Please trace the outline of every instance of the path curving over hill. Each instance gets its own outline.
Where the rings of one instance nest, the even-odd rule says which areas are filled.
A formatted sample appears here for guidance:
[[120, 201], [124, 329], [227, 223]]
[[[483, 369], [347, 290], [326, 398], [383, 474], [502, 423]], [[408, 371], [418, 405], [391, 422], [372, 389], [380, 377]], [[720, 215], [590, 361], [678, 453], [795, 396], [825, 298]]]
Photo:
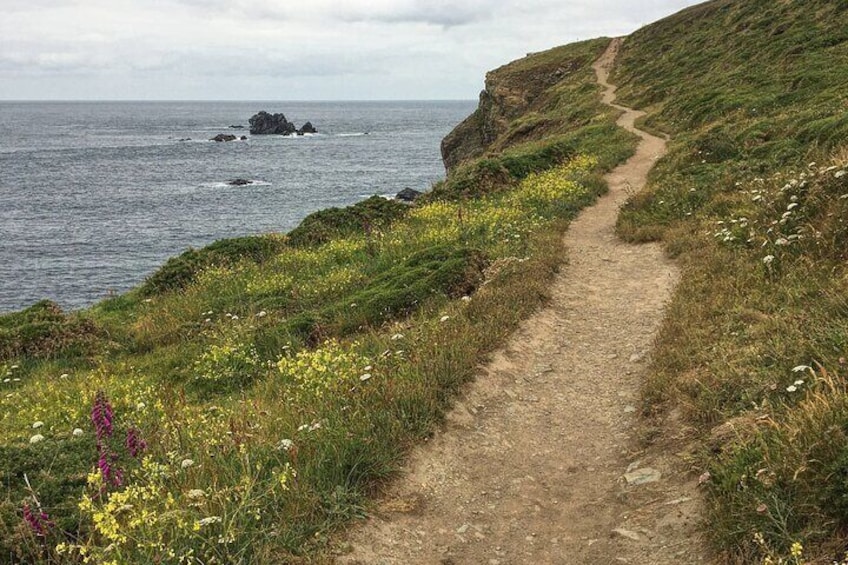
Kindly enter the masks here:
[[[693, 534], [697, 505], [693, 484], [676, 473], [674, 460], [657, 452], [638, 452], [635, 434], [638, 391], [652, 343], [679, 273], [657, 245], [629, 245], [618, 240], [613, 232], [617, 214], [628, 193], [641, 189], [655, 160], [665, 152], [665, 141], [633, 127], [641, 113], [613, 104], [624, 113], [617, 123], [642, 137], [636, 155], [606, 176], [611, 191], [573, 222], [564, 240], [571, 262], [555, 279], [551, 303], [526, 321], [483, 370], [449, 414], [446, 429], [413, 453], [403, 476], [365, 524], [354, 529], [336, 562], [350, 564], [605, 564], [609, 563], [670, 564], [702, 562], [700, 548]], [[607, 103], [615, 101], [615, 87], [608, 83], [608, 75], [622, 40], [615, 40], [594, 66]], [[623, 476], [630, 470], [630, 479], [660, 480], [631, 486]]]

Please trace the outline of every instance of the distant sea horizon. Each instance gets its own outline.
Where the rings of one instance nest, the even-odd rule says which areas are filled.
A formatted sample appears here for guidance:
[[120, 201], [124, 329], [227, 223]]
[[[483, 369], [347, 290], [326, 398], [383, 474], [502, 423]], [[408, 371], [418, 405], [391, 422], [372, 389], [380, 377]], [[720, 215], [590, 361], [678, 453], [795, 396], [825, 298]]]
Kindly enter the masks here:
[[[218, 239], [261, 233], [290, 231], [309, 213], [332, 206], [346, 206], [375, 194], [390, 196], [407, 187], [425, 191], [444, 176], [439, 147], [441, 139], [476, 108], [476, 100], [420, 101], [346, 101], [72, 100], [0, 100], [0, 128], [5, 142], [0, 146], [0, 313], [20, 310], [42, 299], [51, 299], [65, 309], [78, 309], [134, 287], [169, 258], [191, 247], [198, 248]], [[260, 110], [283, 113], [299, 127], [308, 120], [318, 129], [318, 135], [301, 137], [253, 136], [248, 133], [248, 118]], [[208, 140], [219, 133], [245, 135], [248, 140], [217, 143]], [[229, 186], [228, 181], [239, 178], [252, 181], [248, 186]]]

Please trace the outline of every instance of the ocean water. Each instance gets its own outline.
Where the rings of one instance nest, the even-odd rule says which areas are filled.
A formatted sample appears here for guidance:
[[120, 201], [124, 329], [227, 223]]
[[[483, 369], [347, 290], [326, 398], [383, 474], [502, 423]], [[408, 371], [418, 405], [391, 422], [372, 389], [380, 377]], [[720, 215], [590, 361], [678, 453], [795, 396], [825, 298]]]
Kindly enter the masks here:
[[[438, 150], [441, 139], [474, 109], [474, 101], [449, 102], [142, 102], [0, 102], [0, 313], [22, 308], [47, 297], [67, 309], [80, 308], [135, 286], [171, 256], [221, 238], [293, 229], [305, 215], [325, 207], [349, 205], [373, 194], [394, 194], [405, 187], [425, 190], [445, 175]], [[246, 121], [259, 110], [282, 112], [299, 127], [308, 119], [320, 134], [300, 137], [250, 136]], [[220, 132], [249, 136], [247, 141], [216, 143], [208, 140]], [[228, 186], [226, 182], [237, 177], [256, 181], [249, 186]], [[230, 125], [245, 125], [245, 130], [229, 129]]]

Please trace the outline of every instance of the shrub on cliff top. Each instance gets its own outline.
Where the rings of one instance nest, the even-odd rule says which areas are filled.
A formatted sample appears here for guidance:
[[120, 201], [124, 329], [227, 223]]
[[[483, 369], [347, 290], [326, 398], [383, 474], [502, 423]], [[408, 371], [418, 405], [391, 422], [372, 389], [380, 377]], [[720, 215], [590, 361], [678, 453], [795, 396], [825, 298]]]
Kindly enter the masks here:
[[86, 345], [96, 339], [94, 323], [77, 316], [70, 316], [62, 312], [58, 305], [48, 300], [43, 300], [22, 311], [0, 316], [0, 360], [6, 360], [21, 356], [27, 356], [35, 358], [52, 358], [71, 349], [84, 350]]
[[303, 220], [300, 225], [288, 234], [289, 243], [295, 246], [318, 245], [335, 238], [353, 235], [384, 227], [403, 216], [408, 209], [407, 205], [394, 200], [389, 200], [375, 195], [363, 201], [344, 208], [329, 208], [312, 213]]
[[245, 260], [262, 263], [284, 247], [284, 239], [273, 235], [262, 235], [219, 240], [199, 250], [190, 249], [179, 255], [170, 259], [144, 282], [140, 289], [142, 296], [149, 296], [164, 292], [182, 289], [195, 280], [200, 271], [211, 266], [229, 266]]

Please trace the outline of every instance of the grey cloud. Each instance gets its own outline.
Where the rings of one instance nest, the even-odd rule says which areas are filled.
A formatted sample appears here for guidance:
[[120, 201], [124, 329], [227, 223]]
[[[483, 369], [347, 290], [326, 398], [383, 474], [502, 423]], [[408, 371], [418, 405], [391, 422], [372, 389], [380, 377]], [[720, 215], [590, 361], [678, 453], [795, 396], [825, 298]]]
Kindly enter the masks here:
[[366, 7], [342, 13], [342, 17], [349, 21], [371, 21], [393, 23], [421, 23], [446, 27], [462, 26], [491, 19], [493, 14], [502, 2], [467, 1], [461, 4], [443, 0], [430, 1], [414, 0], [386, 10], [370, 10]]

